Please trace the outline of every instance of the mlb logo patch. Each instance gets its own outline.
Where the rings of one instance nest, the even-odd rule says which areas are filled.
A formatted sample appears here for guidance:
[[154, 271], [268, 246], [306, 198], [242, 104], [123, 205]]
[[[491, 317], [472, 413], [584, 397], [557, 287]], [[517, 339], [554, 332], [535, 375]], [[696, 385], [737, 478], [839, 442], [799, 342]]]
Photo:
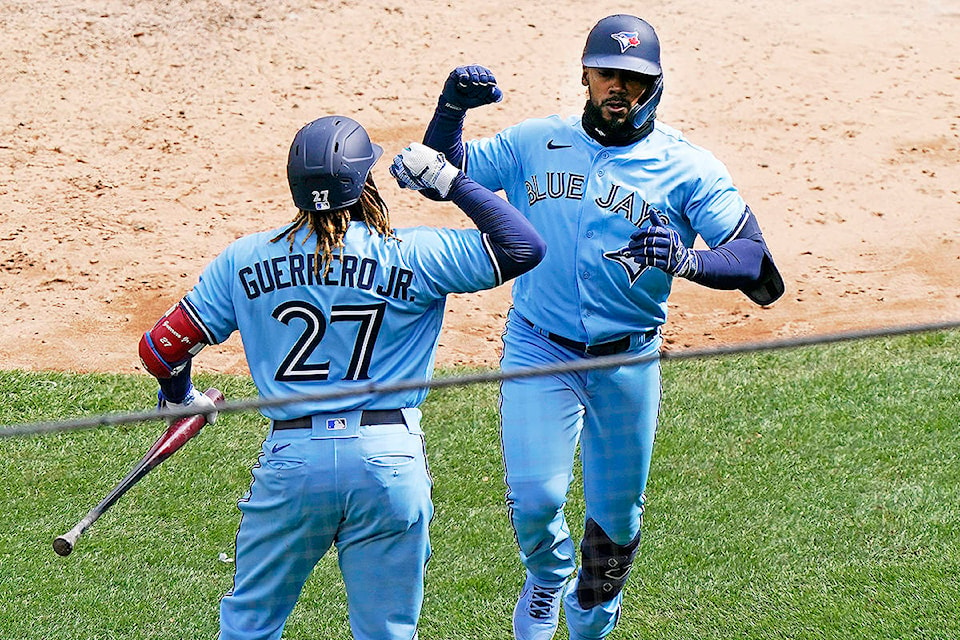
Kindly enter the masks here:
[[323, 190], [319, 191], [312, 191], [313, 201], [316, 210], [320, 211], [324, 210], [328, 210], [332, 207], [329, 201], [329, 190]]
[[612, 34], [611, 37], [619, 43], [621, 49], [621, 53], [623, 53], [632, 47], [640, 46], [640, 40], [638, 36], [638, 32], [634, 31], [632, 32], [620, 32]]
[[326, 429], [330, 431], [343, 430], [347, 428], [347, 423], [345, 418], [333, 418], [326, 421]]

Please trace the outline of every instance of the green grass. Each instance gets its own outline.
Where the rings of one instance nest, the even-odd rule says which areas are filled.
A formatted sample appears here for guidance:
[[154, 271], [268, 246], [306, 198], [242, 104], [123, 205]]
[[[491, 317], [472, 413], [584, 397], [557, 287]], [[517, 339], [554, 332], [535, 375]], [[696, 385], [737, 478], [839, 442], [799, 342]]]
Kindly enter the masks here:
[[[944, 639], [960, 637], [960, 332], [947, 332], [706, 360], [664, 362], [664, 405], [653, 461], [641, 551], [626, 592], [624, 617], [612, 638], [645, 640], [768, 639]], [[239, 516], [235, 501], [245, 492], [266, 424], [256, 413], [226, 414], [133, 488], [81, 538], [74, 553], [65, 559], [53, 554], [51, 540], [77, 522], [125, 473], [162, 431], [162, 425], [147, 423], [0, 441], [0, 637], [22, 640], [196, 639], [216, 636], [218, 599], [231, 585], [232, 565], [217, 560], [221, 551], [231, 556]], [[496, 384], [434, 390], [423, 407], [437, 511], [420, 639], [509, 639], [511, 610], [523, 576], [506, 516], [496, 410]], [[0, 422], [8, 424], [150, 408], [155, 386], [150, 377], [1, 372]], [[285, 639], [320, 640], [349, 638], [342, 585], [332, 553], [319, 564], [287, 626]], [[255, 395], [248, 379], [200, 374], [196, 384], [221, 388], [231, 400]], [[567, 516], [578, 535], [583, 500], [574, 491]]]

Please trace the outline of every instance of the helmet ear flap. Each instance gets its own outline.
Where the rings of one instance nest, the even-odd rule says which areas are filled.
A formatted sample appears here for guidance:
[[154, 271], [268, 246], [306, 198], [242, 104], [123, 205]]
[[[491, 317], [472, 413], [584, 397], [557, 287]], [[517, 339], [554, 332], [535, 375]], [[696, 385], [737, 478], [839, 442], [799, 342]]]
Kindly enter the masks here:
[[638, 103], [632, 107], [628, 115], [628, 120], [636, 130], [644, 127], [648, 122], [652, 122], [656, 116], [656, 110], [662, 96], [663, 88], [663, 76], [661, 75], [656, 77], [650, 85], [644, 100]]

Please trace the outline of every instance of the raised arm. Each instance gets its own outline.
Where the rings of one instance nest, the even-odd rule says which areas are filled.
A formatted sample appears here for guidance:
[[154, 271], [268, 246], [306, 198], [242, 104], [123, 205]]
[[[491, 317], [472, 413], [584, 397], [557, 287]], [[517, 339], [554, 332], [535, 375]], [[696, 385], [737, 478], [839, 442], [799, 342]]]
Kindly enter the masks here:
[[501, 101], [503, 95], [492, 72], [488, 68], [478, 65], [458, 66], [448, 75], [432, 119], [428, 125], [423, 138], [423, 144], [442, 153], [448, 161], [457, 167], [464, 169], [464, 149], [462, 141], [462, 129], [467, 109]]
[[432, 189], [441, 199], [453, 201], [476, 225], [487, 238], [492, 249], [502, 281], [508, 280], [530, 270], [541, 261], [546, 250], [544, 241], [525, 217], [510, 203], [469, 178], [459, 169], [446, 160], [442, 153], [418, 143], [413, 143], [394, 158], [390, 171], [401, 187], [423, 191]]

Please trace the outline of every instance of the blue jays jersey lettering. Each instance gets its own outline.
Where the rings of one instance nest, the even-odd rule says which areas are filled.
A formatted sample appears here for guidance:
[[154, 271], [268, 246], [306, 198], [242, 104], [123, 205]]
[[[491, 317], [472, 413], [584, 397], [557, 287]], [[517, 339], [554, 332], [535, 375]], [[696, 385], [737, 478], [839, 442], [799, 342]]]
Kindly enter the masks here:
[[[641, 267], [619, 254], [637, 228], [649, 223], [651, 210], [677, 231], [689, 247], [698, 235], [712, 248], [730, 238], [744, 217], [745, 204], [724, 166], [711, 153], [687, 141], [679, 131], [657, 122], [653, 131], [639, 143], [624, 147], [602, 146], [585, 133], [578, 116], [565, 119], [555, 116], [520, 122], [492, 137], [466, 143], [466, 171], [471, 178], [493, 190], [503, 189], [511, 203], [527, 216], [545, 239], [548, 250], [541, 265], [514, 281], [513, 304], [522, 315], [543, 329], [591, 344], [654, 328], [666, 322], [668, 296], [673, 278], [659, 269]], [[546, 295], [552, 304], [540, 304]]]
[[[476, 291], [500, 284], [482, 233], [474, 229], [440, 229], [423, 227], [397, 230], [397, 239], [383, 241], [360, 223], [353, 222], [345, 236], [345, 246], [327, 270], [314, 271], [313, 242], [302, 243], [307, 230], [300, 230], [291, 252], [288, 240], [270, 242], [282, 229], [251, 235], [233, 243], [206, 267], [198, 283], [185, 297], [185, 304], [212, 343], [219, 343], [239, 329], [253, 380], [263, 396], [294, 395], [316, 391], [315, 381], [326, 381], [325, 389], [333, 392], [354, 387], [367, 380], [426, 379], [430, 377], [447, 293]], [[425, 389], [385, 394], [361, 394], [351, 396], [347, 407], [342, 399], [263, 408], [263, 413], [272, 419], [286, 419], [334, 410], [415, 407], [423, 401]]]

